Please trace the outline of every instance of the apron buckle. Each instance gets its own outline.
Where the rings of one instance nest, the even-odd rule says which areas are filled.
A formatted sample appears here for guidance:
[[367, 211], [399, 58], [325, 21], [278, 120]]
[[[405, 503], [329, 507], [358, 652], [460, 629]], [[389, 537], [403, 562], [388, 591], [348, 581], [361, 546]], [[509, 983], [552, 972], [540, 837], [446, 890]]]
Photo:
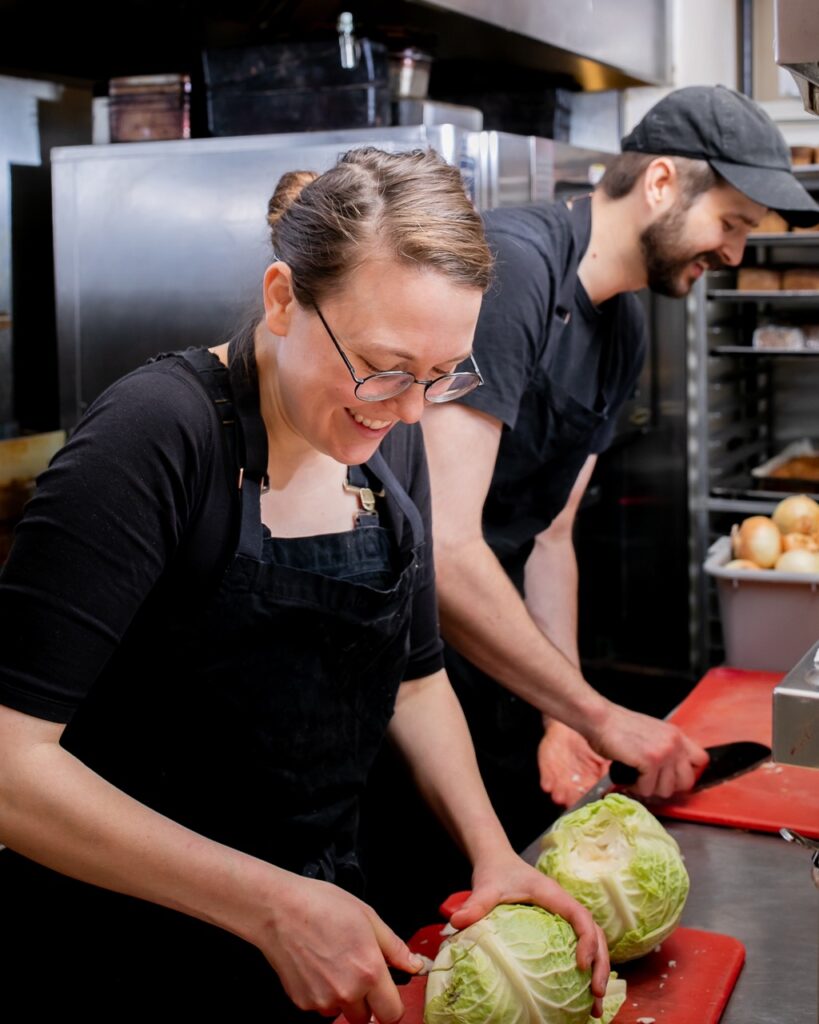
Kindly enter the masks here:
[[[269, 479], [269, 475], [265, 473], [262, 476], [260, 482], [260, 494], [264, 494], [268, 492], [270, 488]], [[241, 491], [243, 487], [245, 475], [245, 468], [240, 466], [238, 477], [238, 489]]]
[[565, 326], [571, 321], [571, 311], [562, 306], [558, 305], [555, 308], [555, 315]]
[[384, 492], [383, 488], [380, 492], [374, 492], [371, 488], [366, 486], [360, 487], [356, 486], [345, 480], [343, 486], [345, 492], [357, 494], [363, 510], [368, 513], [373, 513], [376, 508], [376, 497], [384, 497]]

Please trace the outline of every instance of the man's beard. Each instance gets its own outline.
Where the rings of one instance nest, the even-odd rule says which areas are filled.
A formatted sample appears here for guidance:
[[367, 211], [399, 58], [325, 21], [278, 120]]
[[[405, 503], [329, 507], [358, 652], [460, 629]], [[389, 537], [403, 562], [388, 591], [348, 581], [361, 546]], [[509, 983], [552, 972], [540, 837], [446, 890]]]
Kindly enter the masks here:
[[676, 298], [682, 297], [689, 292], [693, 282], [685, 276], [684, 271], [695, 261], [699, 260], [713, 270], [725, 265], [716, 252], [691, 253], [684, 250], [681, 240], [683, 236], [687, 210], [678, 207], [672, 209], [644, 229], [639, 238], [646, 270], [648, 287], [654, 292]]

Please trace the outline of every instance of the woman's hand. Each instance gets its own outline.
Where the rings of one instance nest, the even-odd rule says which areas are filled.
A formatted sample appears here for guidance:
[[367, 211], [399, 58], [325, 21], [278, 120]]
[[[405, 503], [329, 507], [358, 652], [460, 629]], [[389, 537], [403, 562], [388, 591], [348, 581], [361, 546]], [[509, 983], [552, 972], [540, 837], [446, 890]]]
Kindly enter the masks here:
[[610, 968], [607, 944], [602, 930], [594, 923], [591, 914], [552, 880], [525, 862], [510, 849], [508, 853], [493, 856], [475, 864], [473, 875], [473, 889], [469, 899], [451, 916], [451, 925], [460, 930], [480, 919], [500, 903], [527, 903], [537, 905], [561, 916], [571, 924], [578, 937], [577, 954], [578, 966], [583, 970], [592, 969], [591, 989], [594, 1000], [592, 1015], [602, 1016], [602, 1000], [608, 981]]
[[414, 974], [423, 964], [368, 905], [335, 885], [294, 875], [286, 898], [274, 910], [257, 944], [278, 974], [290, 999], [302, 1010], [313, 1010], [331, 1017], [343, 1013], [350, 1024], [368, 1024], [373, 1015], [381, 1024], [396, 1024], [404, 1015], [404, 1007], [397, 988], [388, 971], [388, 964]]

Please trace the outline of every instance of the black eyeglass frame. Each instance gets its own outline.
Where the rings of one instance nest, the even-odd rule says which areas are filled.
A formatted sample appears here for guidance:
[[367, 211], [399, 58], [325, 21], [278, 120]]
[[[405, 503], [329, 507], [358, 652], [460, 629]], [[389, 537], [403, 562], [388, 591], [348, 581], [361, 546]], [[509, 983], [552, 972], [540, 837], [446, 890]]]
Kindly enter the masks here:
[[[355, 395], [359, 400], [371, 403], [376, 403], [394, 398], [401, 394], [414, 384], [424, 386], [424, 399], [432, 404], [442, 404], [463, 397], [484, 384], [484, 379], [472, 354], [469, 356], [475, 371], [462, 371], [445, 374], [427, 381], [418, 379], [408, 371], [379, 371], [362, 378], [358, 377], [353, 366], [326, 320], [317, 303], [313, 301], [313, 306], [323, 326], [345, 364], [355, 384]], [[369, 397], [359, 394], [361, 386], [375, 379], [384, 380], [396, 377], [406, 378], [406, 385], [393, 394], [380, 397]], [[474, 384], [466, 390], [460, 390], [450, 395], [446, 392], [439, 396], [429, 396], [429, 388], [441, 381], [463, 376], [472, 378]]]

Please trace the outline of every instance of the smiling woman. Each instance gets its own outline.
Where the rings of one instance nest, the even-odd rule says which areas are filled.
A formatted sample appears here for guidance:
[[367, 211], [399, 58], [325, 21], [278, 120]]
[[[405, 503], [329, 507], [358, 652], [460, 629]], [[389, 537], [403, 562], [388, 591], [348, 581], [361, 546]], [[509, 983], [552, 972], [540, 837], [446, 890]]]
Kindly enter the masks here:
[[481, 383], [471, 355], [472, 336], [492, 264], [479, 219], [464, 193], [458, 172], [431, 153], [393, 154], [358, 149], [322, 175], [287, 175], [270, 201], [269, 220], [275, 257], [263, 278], [263, 315], [227, 345], [160, 356], [102, 394], [39, 483], [0, 581], [0, 615], [6, 626], [0, 672], [0, 867], [6, 999], [37, 993], [37, 1009], [62, 1011], [75, 998], [90, 1020], [115, 1017], [125, 995], [129, 1012], [162, 1009], [285, 1023], [343, 1011], [351, 1024], [398, 1021], [403, 1007], [387, 966], [413, 971], [420, 966], [404, 944], [361, 898], [363, 880], [358, 861], [358, 802], [376, 752], [386, 733], [409, 762], [422, 792], [475, 864], [474, 893], [456, 923], [464, 927], [500, 901], [534, 902], [565, 916], [578, 933], [579, 966], [593, 968], [593, 994], [601, 997], [607, 977], [605, 942], [586, 911], [512, 853], [482, 786], [465, 723], [442, 667], [431, 544], [429, 484], [418, 421], [427, 400], [443, 401]]

